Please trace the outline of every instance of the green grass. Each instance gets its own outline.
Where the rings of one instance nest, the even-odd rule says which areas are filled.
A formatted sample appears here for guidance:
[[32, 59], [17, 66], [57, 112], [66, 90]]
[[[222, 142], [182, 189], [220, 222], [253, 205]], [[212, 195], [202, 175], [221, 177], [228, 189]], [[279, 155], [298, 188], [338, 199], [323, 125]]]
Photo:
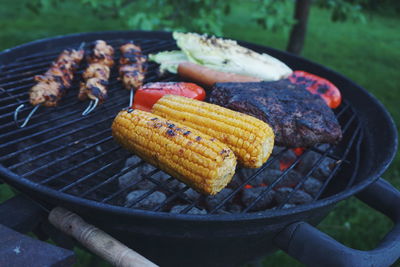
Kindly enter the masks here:
[[[400, 124], [400, 110], [398, 106], [400, 95], [400, 78], [398, 71], [400, 67], [400, 37], [399, 30], [400, 18], [394, 16], [372, 15], [366, 24], [356, 24], [352, 22], [340, 23], [330, 23], [328, 12], [314, 8], [311, 12], [307, 37], [303, 55], [307, 58], [330, 67], [352, 79], [372, 93], [383, 103], [393, 116], [398, 128]], [[120, 30], [129, 29], [122, 21], [95, 18], [84, 8], [75, 5], [73, 1], [68, 2], [57, 10], [50, 10], [38, 16], [23, 8], [24, 1], [0, 1], [0, 50], [33, 40], [62, 34], [106, 30]], [[391, 227], [391, 222], [385, 217], [369, 208], [354, 197], [340, 203], [319, 226], [320, 229], [347, 245], [359, 249], [372, 249]], [[227, 20], [224, 29], [224, 36], [248, 41], [281, 49], [285, 49], [288, 34], [282, 32], [276, 33], [268, 32], [249, 23], [248, 6], [239, 6]], [[301, 264], [280, 252], [265, 259], [265, 266], [301, 266]], [[400, 153], [383, 177], [400, 189]], [[79, 266], [99, 265], [99, 260], [79, 251]], [[0, 185], [0, 203], [13, 195], [6, 185]]]

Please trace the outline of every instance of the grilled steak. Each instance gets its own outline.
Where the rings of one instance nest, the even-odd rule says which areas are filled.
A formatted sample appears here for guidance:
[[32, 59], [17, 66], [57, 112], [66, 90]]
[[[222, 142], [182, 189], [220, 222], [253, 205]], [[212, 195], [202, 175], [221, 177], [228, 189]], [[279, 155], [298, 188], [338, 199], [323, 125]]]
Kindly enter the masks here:
[[319, 143], [336, 143], [341, 140], [342, 135], [340, 126], [333, 112], [318, 95], [314, 95], [307, 91], [303, 85], [295, 85], [287, 79], [273, 82], [236, 83], [216, 83], [213, 88], [209, 101], [216, 104], [241, 112], [254, 116], [270, 124], [274, 130], [276, 144], [289, 147], [307, 147]]

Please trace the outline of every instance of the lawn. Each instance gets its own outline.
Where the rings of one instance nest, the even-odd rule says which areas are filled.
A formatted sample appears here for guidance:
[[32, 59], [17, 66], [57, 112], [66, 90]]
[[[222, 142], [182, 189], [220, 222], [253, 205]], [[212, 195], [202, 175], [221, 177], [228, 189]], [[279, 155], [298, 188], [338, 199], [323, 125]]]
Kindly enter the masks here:
[[[400, 18], [392, 16], [388, 17], [376, 14], [369, 16], [367, 24], [358, 24], [353, 22], [339, 23], [330, 23], [328, 11], [313, 8], [310, 15], [308, 34], [303, 55], [304, 57], [328, 66], [352, 79], [372, 93], [387, 107], [399, 128], [400, 122], [400, 110], [398, 106], [400, 95], [400, 77], [398, 73], [400, 66], [400, 36], [399, 32]], [[75, 1], [67, 1], [57, 10], [46, 11], [39, 16], [24, 8], [25, 1], [0, 0], [0, 50], [33, 40], [62, 34], [106, 30], [123, 30], [128, 28], [122, 21], [107, 19], [99, 19], [92, 16], [85, 8], [75, 5]], [[334, 211], [320, 224], [319, 228], [348, 246], [359, 249], [372, 249], [390, 228], [391, 222], [380, 214], [370, 209], [354, 197], [340, 203]], [[224, 28], [224, 36], [269, 46], [280, 49], [285, 49], [287, 34], [283, 32], [274, 33], [266, 31], [249, 23], [248, 6], [240, 6], [226, 20]], [[283, 253], [277, 253], [264, 261], [266, 266], [302, 266]], [[400, 189], [400, 153], [383, 177]], [[79, 265], [96, 265], [100, 262], [95, 258], [79, 252]], [[10, 189], [4, 185], [0, 185], [0, 203], [12, 195]]]

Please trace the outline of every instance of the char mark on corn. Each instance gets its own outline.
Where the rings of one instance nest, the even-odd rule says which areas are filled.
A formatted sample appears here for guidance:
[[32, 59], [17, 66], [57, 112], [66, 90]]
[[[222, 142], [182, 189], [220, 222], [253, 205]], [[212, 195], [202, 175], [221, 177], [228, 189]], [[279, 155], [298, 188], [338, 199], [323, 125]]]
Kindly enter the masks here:
[[[212, 195], [217, 193], [225, 187], [230, 181], [235, 171], [236, 163], [236, 159], [233, 152], [224, 144], [217, 140], [211, 141], [210, 137], [196, 130], [165, 119], [154, 114], [139, 110], [130, 110], [122, 110], [117, 116], [112, 125], [112, 132], [115, 140], [125, 148], [141, 157], [150, 163], [173, 176], [199, 192]], [[199, 141], [197, 137], [202, 137]]]
[[272, 128], [266, 123], [258, 119], [248, 115], [230, 110], [219, 106], [196, 100], [180, 96], [170, 95], [166, 95], [159, 100], [153, 107], [152, 112], [167, 119], [179, 122], [187, 126], [198, 130], [206, 134], [223, 142], [233, 150], [239, 162], [244, 166], [250, 168], [257, 168], [267, 161], [272, 151], [274, 143], [274, 134]]

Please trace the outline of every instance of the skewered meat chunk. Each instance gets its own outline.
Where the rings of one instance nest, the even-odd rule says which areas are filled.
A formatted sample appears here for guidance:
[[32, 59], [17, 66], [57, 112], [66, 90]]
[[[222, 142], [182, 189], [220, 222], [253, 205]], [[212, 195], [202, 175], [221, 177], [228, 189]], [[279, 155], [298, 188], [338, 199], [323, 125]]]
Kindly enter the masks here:
[[114, 63], [113, 57], [114, 53], [114, 49], [112, 47], [102, 40], [97, 40], [92, 44], [92, 49], [87, 58], [89, 65], [86, 69], [83, 75], [85, 82], [81, 82], [80, 87], [79, 95], [78, 96], [79, 100], [84, 100], [88, 98], [92, 100], [98, 99], [100, 103], [104, 102], [107, 97], [107, 88], [108, 82], [110, 75], [110, 69]]
[[120, 67], [120, 74], [122, 77], [122, 81], [126, 89], [127, 88], [138, 88], [143, 85], [143, 81], [145, 77], [143, 70], [140, 66], [139, 66], [135, 64], [131, 65], [125, 65]]
[[120, 76], [125, 88], [129, 90], [138, 88], [138, 87], [142, 86], [143, 82], [145, 78], [145, 70], [144, 65], [147, 59], [142, 53], [140, 46], [138, 46], [132, 43], [128, 43], [121, 46], [120, 49], [122, 55], [119, 62], [120, 64], [119, 72]]
[[109, 77], [110, 73], [110, 68], [106, 65], [105, 65], [98, 63], [92, 63], [94, 64], [90, 64], [83, 74], [82, 77], [86, 80], [92, 78], [98, 78]]
[[214, 85], [209, 101], [227, 108], [248, 114], [258, 118], [266, 122], [273, 127], [276, 144], [289, 147], [308, 147], [320, 143], [338, 143], [342, 137], [341, 128], [333, 112], [324, 102], [320, 96], [312, 94], [305, 89], [303, 85], [295, 85], [286, 79], [274, 82], [242, 83], [218, 83]]
[[120, 59], [120, 65], [135, 64], [143, 64], [146, 62], [146, 58], [142, 53], [141, 47], [132, 43], [123, 44], [120, 48], [122, 55]]
[[150, 163], [185, 183], [194, 189], [201, 193], [214, 195], [223, 189], [230, 181], [235, 172], [236, 160], [234, 153], [230, 150], [228, 146], [211, 137], [196, 130], [165, 119], [151, 113], [139, 110], [130, 109], [121, 111], [114, 120], [112, 127], [112, 132], [113, 136], [123, 147], [136, 154]]
[[56, 106], [58, 102], [66, 92], [67, 89], [70, 88], [75, 72], [84, 56], [84, 49], [77, 50], [65, 49], [58, 57], [47, 72], [43, 75], [38, 75], [33, 78], [38, 83], [30, 89], [30, 103], [33, 105], [41, 104], [48, 107]]
[[107, 44], [104, 40], [98, 40], [93, 43], [92, 48], [92, 49], [88, 55], [88, 56], [87, 60], [89, 64], [98, 63], [107, 66], [111, 68], [114, 64], [114, 58], [113, 60], [114, 51], [113, 47]]

